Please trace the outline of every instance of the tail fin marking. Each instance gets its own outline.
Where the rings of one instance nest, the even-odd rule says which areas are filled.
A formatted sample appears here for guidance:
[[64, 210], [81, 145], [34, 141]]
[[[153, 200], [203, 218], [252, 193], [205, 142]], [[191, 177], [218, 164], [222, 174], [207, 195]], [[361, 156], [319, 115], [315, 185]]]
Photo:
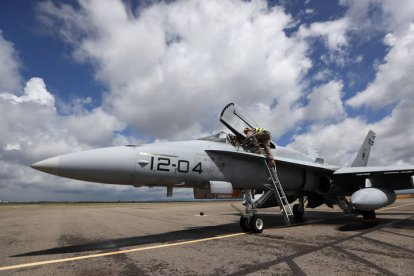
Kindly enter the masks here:
[[359, 150], [357, 155], [351, 166], [352, 167], [363, 167], [367, 166], [368, 161], [370, 152], [371, 146], [373, 146], [375, 141], [375, 133], [371, 130], [370, 130], [367, 135], [360, 149]]

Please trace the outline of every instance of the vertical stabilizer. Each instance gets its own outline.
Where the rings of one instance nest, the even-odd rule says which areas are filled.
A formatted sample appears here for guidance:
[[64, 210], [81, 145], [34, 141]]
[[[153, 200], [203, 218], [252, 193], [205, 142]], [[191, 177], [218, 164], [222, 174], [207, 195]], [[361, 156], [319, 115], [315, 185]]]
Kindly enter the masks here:
[[367, 135], [360, 149], [359, 150], [357, 155], [351, 166], [352, 167], [363, 167], [367, 166], [367, 164], [369, 157], [371, 146], [375, 145], [374, 144], [375, 138], [375, 133], [371, 130], [370, 130]]

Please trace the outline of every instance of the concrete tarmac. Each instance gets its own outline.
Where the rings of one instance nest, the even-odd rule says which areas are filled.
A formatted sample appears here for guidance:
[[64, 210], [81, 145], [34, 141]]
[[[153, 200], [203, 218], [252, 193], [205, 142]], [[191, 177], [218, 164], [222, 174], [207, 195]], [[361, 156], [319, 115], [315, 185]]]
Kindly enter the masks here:
[[[0, 275], [234, 275], [414, 275], [414, 199], [401, 199], [392, 205], [377, 211], [378, 225], [370, 226], [363, 224], [360, 216], [343, 214], [338, 208], [319, 207], [313, 210], [306, 209], [305, 221], [286, 228], [277, 208], [259, 210], [266, 227], [262, 234], [244, 234], [239, 227], [239, 214], [226, 202], [112, 204], [56, 204], [34, 205], [0, 205]], [[235, 203], [241, 208], [241, 203]]]

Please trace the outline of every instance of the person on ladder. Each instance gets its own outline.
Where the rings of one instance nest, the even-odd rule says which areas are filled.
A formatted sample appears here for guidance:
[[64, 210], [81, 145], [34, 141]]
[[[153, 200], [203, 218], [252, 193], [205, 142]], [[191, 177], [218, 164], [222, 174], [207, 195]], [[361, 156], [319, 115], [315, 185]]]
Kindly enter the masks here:
[[260, 144], [262, 144], [267, 158], [267, 162], [269, 166], [275, 168], [276, 164], [271, 152], [270, 145], [271, 137], [271, 133], [267, 130], [263, 128], [246, 128], [248, 127], [244, 128], [244, 133], [246, 136], [246, 138], [244, 142], [246, 144], [250, 141], [252, 141], [255, 149], [255, 153], [261, 154], [260, 148]]

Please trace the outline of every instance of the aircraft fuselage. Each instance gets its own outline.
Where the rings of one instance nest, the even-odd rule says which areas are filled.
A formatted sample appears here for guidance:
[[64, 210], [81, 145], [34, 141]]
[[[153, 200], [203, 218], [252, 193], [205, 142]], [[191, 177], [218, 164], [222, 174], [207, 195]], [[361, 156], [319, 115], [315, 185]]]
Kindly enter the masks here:
[[[231, 154], [243, 151], [242, 147], [238, 149], [228, 143], [224, 143], [199, 140], [171, 142], [132, 146], [110, 147], [90, 150], [58, 156], [33, 164], [34, 168], [63, 177], [86, 181], [102, 183], [139, 186], [164, 186], [187, 187], [200, 187], [211, 181], [223, 181], [230, 182], [234, 189], [250, 188], [257, 189], [263, 189], [265, 183], [269, 183], [267, 170], [263, 158], [243, 158], [243, 155]], [[279, 177], [284, 188], [288, 191], [299, 191], [303, 189], [313, 190], [313, 173], [303, 167], [290, 165], [281, 161], [278, 165]], [[280, 147], [273, 155], [283, 159], [283, 155], [297, 155], [305, 161], [310, 162], [310, 158], [297, 152]], [[214, 151], [228, 151], [230, 154], [219, 154]]]

